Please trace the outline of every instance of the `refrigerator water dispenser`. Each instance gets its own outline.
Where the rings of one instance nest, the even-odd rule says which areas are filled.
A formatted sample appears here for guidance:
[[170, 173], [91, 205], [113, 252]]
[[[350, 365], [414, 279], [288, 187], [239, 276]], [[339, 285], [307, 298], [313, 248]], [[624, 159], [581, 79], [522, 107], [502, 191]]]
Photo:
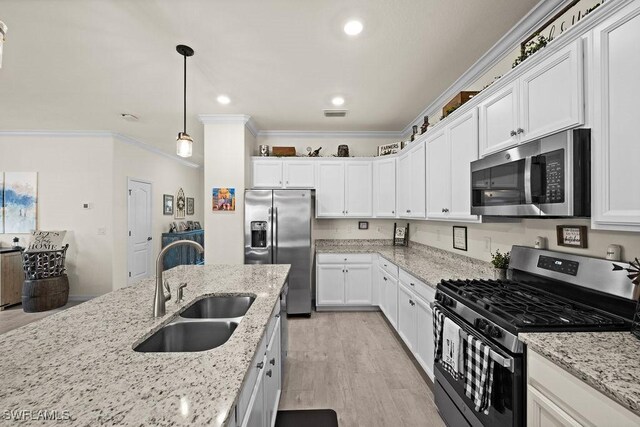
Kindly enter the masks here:
[[251, 248], [267, 248], [267, 221], [251, 221]]

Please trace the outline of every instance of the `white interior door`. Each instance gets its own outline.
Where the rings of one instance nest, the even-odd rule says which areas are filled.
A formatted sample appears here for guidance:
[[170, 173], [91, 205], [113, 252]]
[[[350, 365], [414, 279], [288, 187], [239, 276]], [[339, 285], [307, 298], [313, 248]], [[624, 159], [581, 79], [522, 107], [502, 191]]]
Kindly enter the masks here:
[[149, 276], [152, 272], [152, 226], [151, 222], [152, 218], [152, 183], [132, 179], [128, 179], [128, 186], [128, 284], [131, 284]]

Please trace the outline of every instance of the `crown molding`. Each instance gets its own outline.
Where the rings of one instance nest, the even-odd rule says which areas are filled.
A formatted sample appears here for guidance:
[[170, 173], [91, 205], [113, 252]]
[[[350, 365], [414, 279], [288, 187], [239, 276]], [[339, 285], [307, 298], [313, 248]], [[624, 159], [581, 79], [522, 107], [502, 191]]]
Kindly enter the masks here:
[[402, 133], [395, 131], [308, 131], [286, 130], [262, 130], [258, 132], [258, 136], [263, 137], [296, 138], [382, 138], [393, 139], [402, 137]]
[[0, 136], [14, 136], [53, 137], [105, 137], [112, 138], [155, 154], [177, 162], [183, 165], [193, 168], [198, 168], [202, 167], [198, 164], [168, 153], [150, 144], [138, 140], [126, 135], [115, 132], [107, 131], [58, 131], [36, 130], [19, 130], [15, 131], [0, 131]]
[[494, 66], [503, 59], [505, 55], [520, 45], [521, 41], [568, 4], [572, 0], [541, 0], [534, 8], [517, 23], [445, 91], [424, 109], [399, 133], [404, 136], [410, 133], [413, 125], [422, 123], [423, 117], [437, 115], [440, 109], [458, 93], [476, 81], [485, 74]]

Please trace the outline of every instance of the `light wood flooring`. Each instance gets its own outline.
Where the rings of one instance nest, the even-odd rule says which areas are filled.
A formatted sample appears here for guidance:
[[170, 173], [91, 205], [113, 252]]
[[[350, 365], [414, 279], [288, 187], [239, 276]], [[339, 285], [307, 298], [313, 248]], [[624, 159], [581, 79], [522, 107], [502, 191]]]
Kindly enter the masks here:
[[402, 347], [395, 334], [379, 312], [341, 312], [319, 313], [314, 312], [310, 318], [289, 318], [289, 351], [280, 405], [280, 409], [334, 409], [338, 415], [340, 427], [364, 426], [369, 427], [422, 426], [444, 426], [434, 404], [432, 391]]
[[0, 334], [3, 334], [12, 330], [44, 318], [48, 316], [66, 309], [81, 303], [83, 301], [69, 301], [66, 305], [57, 309], [38, 313], [25, 313], [20, 304], [7, 308], [4, 310], [0, 311]]

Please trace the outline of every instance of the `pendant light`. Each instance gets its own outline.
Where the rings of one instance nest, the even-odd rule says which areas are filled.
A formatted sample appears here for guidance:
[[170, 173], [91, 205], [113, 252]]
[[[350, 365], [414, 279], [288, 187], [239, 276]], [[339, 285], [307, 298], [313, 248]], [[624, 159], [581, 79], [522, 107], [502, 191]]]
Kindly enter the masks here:
[[187, 58], [194, 55], [193, 49], [185, 45], [179, 45], [175, 47], [179, 54], [183, 56], [184, 60], [184, 73], [183, 90], [184, 88], [183, 97], [183, 132], [178, 132], [177, 143], [177, 155], [181, 157], [192, 157], [193, 139], [186, 133], [186, 69], [187, 67], [186, 62]]

